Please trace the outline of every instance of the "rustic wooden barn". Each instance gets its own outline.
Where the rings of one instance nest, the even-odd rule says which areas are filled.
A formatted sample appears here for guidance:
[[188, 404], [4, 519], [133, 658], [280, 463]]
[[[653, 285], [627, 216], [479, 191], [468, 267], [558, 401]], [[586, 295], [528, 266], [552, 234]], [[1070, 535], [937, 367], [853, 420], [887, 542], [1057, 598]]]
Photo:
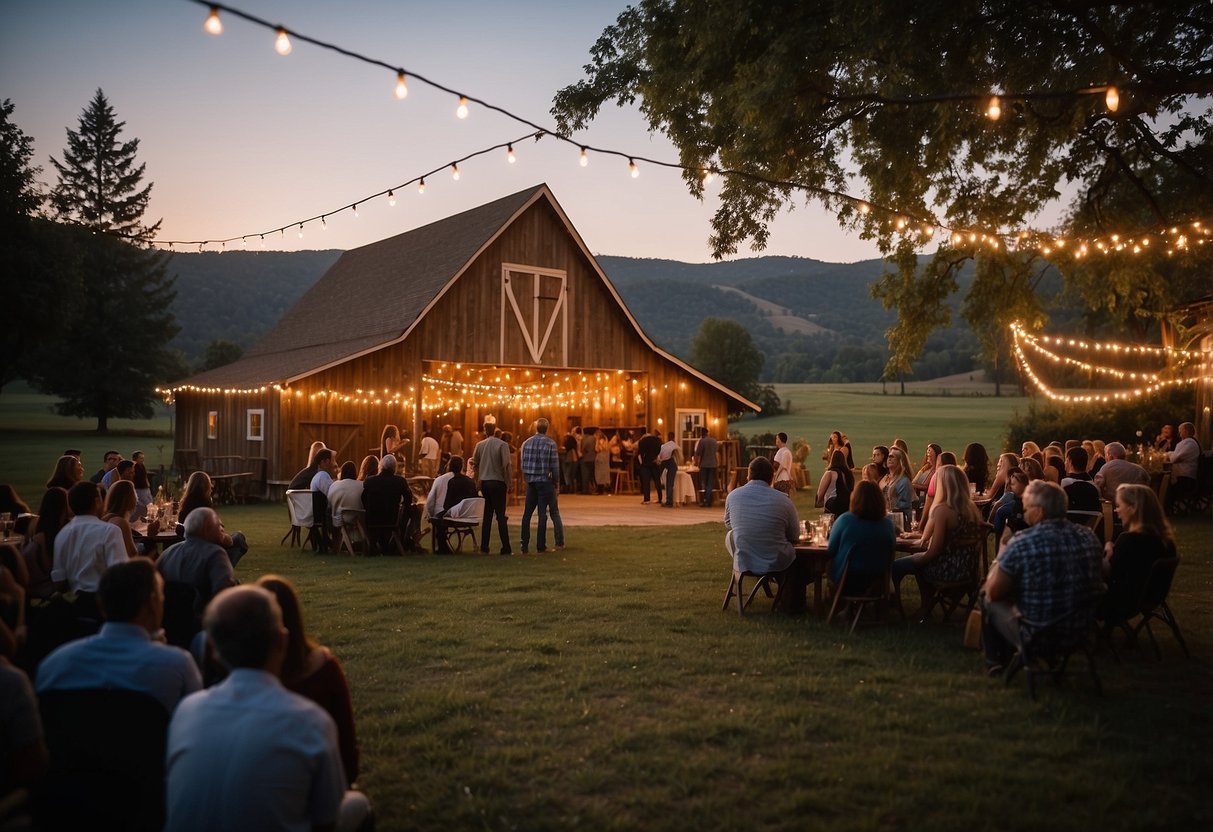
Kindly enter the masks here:
[[225, 457], [264, 458], [268, 480], [286, 480], [305, 465], [308, 446], [316, 439], [337, 450], [341, 459], [359, 459], [378, 444], [384, 424], [395, 424], [416, 438], [425, 424], [437, 432], [443, 424], [457, 425], [470, 443], [490, 414], [502, 428], [524, 435], [535, 418], [546, 416], [559, 434], [575, 425], [613, 427], [656, 425], [689, 441], [696, 426], [708, 426], [718, 438], [725, 434], [728, 414], [760, 408], [656, 346], [639, 326], [546, 185], [539, 185], [412, 231], [347, 252], [240, 361], [199, 374], [164, 391], [176, 402], [176, 448], [197, 449], [204, 462]]

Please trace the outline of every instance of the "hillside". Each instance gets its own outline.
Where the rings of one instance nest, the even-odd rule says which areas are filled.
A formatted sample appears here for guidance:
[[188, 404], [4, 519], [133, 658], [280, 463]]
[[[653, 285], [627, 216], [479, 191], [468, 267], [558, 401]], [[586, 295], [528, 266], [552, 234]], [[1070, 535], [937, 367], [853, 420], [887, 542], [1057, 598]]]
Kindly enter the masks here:
[[[667, 260], [601, 256], [597, 259], [646, 333], [662, 347], [685, 359], [692, 339], [705, 317], [734, 319], [745, 326], [766, 356], [763, 380], [792, 383], [874, 381], [880, 378], [888, 354], [884, 334], [896, 317], [870, 296], [870, 286], [885, 271], [883, 260], [837, 264], [796, 257], [764, 257], [709, 264], [690, 264]], [[177, 298], [172, 307], [182, 330], [170, 345], [182, 352], [191, 366], [198, 366], [210, 341], [226, 339], [247, 350], [341, 255], [340, 250], [294, 252], [175, 253], [168, 267], [177, 277]], [[916, 368], [916, 378], [927, 378], [975, 370], [976, 340], [963, 324], [934, 334]]]

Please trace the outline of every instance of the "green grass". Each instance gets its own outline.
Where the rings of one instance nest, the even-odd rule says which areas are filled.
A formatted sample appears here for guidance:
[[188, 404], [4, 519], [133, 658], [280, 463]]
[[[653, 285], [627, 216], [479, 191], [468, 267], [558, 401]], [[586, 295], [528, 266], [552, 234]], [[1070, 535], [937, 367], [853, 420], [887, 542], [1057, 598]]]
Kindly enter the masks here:
[[227, 509], [226, 524], [246, 530], [254, 547], [237, 570], [245, 582], [269, 571], [287, 575], [300, 587], [311, 632], [341, 655], [352, 687], [364, 760], [361, 783], [378, 807], [382, 828], [669, 829], [750, 827], [764, 829], [979, 828], [1122, 829], [1195, 827], [1213, 820], [1204, 786], [1213, 774], [1209, 756], [1210, 616], [1207, 600], [1213, 565], [1208, 520], [1187, 520], [1179, 525], [1183, 561], [1171, 599], [1195, 658], [1185, 661], [1169, 633], [1159, 633], [1165, 660], [1157, 664], [1149, 651], [1126, 651], [1121, 665], [1100, 656], [1105, 695], [1097, 698], [1081, 675], [1056, 688], [1044, 682], [1038, 704], [1028, 701], [1020, 678], [1008, 689], [984, 677], [977, 653], [961, 648], [961, 624], [870, 626], [851, 636], [815, 620], [767, 616], [764, 609], [743, 619], [720, 609], [728, 571], [719, 525], [666, 529], [571, 529], [567, 552], [535, 558], [480, 556], [349, 559], [279, 548], [286, 513], [277, 506]]
[[[763, 600], [745, 619], [719, 609], [729, 574], [720, 525], [667, 528], [570, 528], [568, 551], [538, 557], [338, 558], [278, 546], [287, 524], [283, 506], [224, 508], [226, 526], [246, 531], [252, 547], [236, 571], [245, 583], [271, 571], [288, 576], [301, 591], [308, 626], [344, 663], [354, 699], [363, 761], [362, 785], [376, 805], [380, 829], [937, 829], [1201, 829], [1213, 823], [1210, 698], [1213, 691], [1212, 538], [1208, 518], [1178, 523], [1182, 558], [1171, 601], [1195, 658], [1186, 661], [1168, 632], [1158, 634], [1165, 656], [1159, 664], [1147, 650], [1125, 651], [1121, 665], [1099, 656], [1105, 694], [1097, 698], [1080, 676], [1058, 689], [1044, 682], [1038, 703], [1028, 701], [1020, 679], [1009, 689], [983, 676], [978, 655], [961, 647], [961, 624], [864, 626], [852, 637], [817, 620], [766, 616]], [[901, 434], [918, 454], [929, 439], [958, 450], [974, 439], [991, 444], [1019, 399], [888, 397], [841, 388], [815, 388], [791, 394], [797, 411], [786, 417], [742, 422], [747, 433], [770, 429], [809, 436], [818, 450], [834, 426], [849, 431], [858, 449]], [[12, 429], [0, 414], [0, 481], [40, 483], [68, 436], [81, 445], [78, 432]], [[801, 492], [797, 505], [809, 516], [810, 496]]]

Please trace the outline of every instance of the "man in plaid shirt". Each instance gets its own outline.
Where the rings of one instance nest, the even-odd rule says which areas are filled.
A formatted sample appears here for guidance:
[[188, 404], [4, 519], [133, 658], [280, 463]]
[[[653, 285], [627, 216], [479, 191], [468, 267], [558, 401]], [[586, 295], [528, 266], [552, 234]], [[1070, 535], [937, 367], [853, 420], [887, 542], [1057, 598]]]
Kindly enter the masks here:
[[1100, 543], [1089, 528], [1066, 520], [1067, 496], [1059, 485], [1038, 479], [1028, 485], [1023, 497], [1024, 517], [1030, 527], [1017, 533], [1002, 550], [989, 573], [983, 590], [986, 598], [982, 640], [989, 672], [993, 675], [1002, 670], [1022, 643], [1021, 623], [1040, 626], [1056, 623], [1050, 635], [1059, 644], [1075, 644], [1085, 638], [1093, 619], [1095, 598], [1102, 592]]
[[550, 423], [541, 417], [535, 424], [536, 433], [526, 440], [521, 447], [521, 468], [526, 484], [525, 506], [521, 524], [521, 549], [523, 554], [527, 554], [530, 540], [530, 522], [537, 506], [539, 511], [537, 545], [537, 552], [546, 551], [546, 537], [548, 514], [550, 510], [555, 533], [555, 548], [561, 551], [564, 547], [564, 532], [557, 503], [556, 486], [560, 478], [560, 465], [558, 449], [555, 441], [547, 435]]

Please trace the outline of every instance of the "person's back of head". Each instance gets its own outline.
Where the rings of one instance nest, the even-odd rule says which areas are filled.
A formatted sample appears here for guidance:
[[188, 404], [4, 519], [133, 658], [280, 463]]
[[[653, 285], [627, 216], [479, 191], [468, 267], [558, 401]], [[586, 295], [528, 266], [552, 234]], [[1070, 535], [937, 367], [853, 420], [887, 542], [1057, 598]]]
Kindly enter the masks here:
[[1116, 442], [1111, 442], [1105, 446], [1104, 451], [1106, 459], [1110, 460], [1119, 459], [1123, 460], [1126, 456], [1126, 450], [1123, 444]]
[[334, 453], [331, 449], [325, 448], [318, 451], [314, 457], [314, 461], [317, 467], [319, 467], [324, 463], [334, 459]]
[[1086, 472], [1089, 457], [1087, 452], [1080, 444], [1069, 449], [1066, 453], [1066, 459], [1075, 472]]
[[133, 460], [121, 460], [116, 467], [118, 478], [127, 478], [132, 475], [135, 464]]
[[356, 464], [352, 461], [347, 461], [341, 465], [339, 478], [342, 480], [353, 480], [357, 479], [358, 471]]
[[451, 456], [448, 463], [448, 471], [454, 474], [461, 474], [464, 470], [464, 459], [460, 456]]
[[100, 492], [100, 487], [89, 481], [82, 481], [72, 486], [68, 493], [68, 503], [73, 515], [77, 516], [94, 514]]
[[204, 627], [223, 663], [232, 669], [244, 668], [273, 670], [274, 658], [280, 660], [284, 642], [281, 610], [273, 594], [261, 587], [245, 585], [225, 590], [212, 599], [204, 615]]
[[217, 515], [214, 510], [206, 507], [200, 507], [193, 510], [188, 514], [183, 522], [184, 533], [186, 538], [208, 538], [208, 526], [212, 521], [218, 523]]
[[541, 434], [547, 434], [549, 427], [549, 423], [547, 419], [543, 418], [539, 418], [536, 422], [536, 431]]
[[752, 481], [757, 480], [770, 485], [774, 474], [772, 462], [766, 456], [759, 456], [751, 461], [748, 468], [748, 478]]
[[869, 521], [878, 521], [886, 515], [886, 508], [884, 499], [879, 486], [867, 479], [857, 484], [852, 492], [849, 509], [854, 514], [861, 519]]
[[135, 620], [157, 590], [158, 575], [152, 560], [145, 558], [136, 558], [109, 567], [101, 578], [98, 591], [98, 603], [107, 621], [118, 623], [128, 623]]
[[392, 454], [387, 454], [380, 459], [379, 466], [380, 473], [394, 474], [397, 467], [397, 458]]
[[1066, 493], [1058, 484], [1043, 480], [1033, 480], [1028, 486], [1024, 495], [1025, 508], [1030, 503], [1035, 504], [1041, 511], [1041, 519], [1057, 519], [1065, 517], [1068, 507], [1068, 499]]

